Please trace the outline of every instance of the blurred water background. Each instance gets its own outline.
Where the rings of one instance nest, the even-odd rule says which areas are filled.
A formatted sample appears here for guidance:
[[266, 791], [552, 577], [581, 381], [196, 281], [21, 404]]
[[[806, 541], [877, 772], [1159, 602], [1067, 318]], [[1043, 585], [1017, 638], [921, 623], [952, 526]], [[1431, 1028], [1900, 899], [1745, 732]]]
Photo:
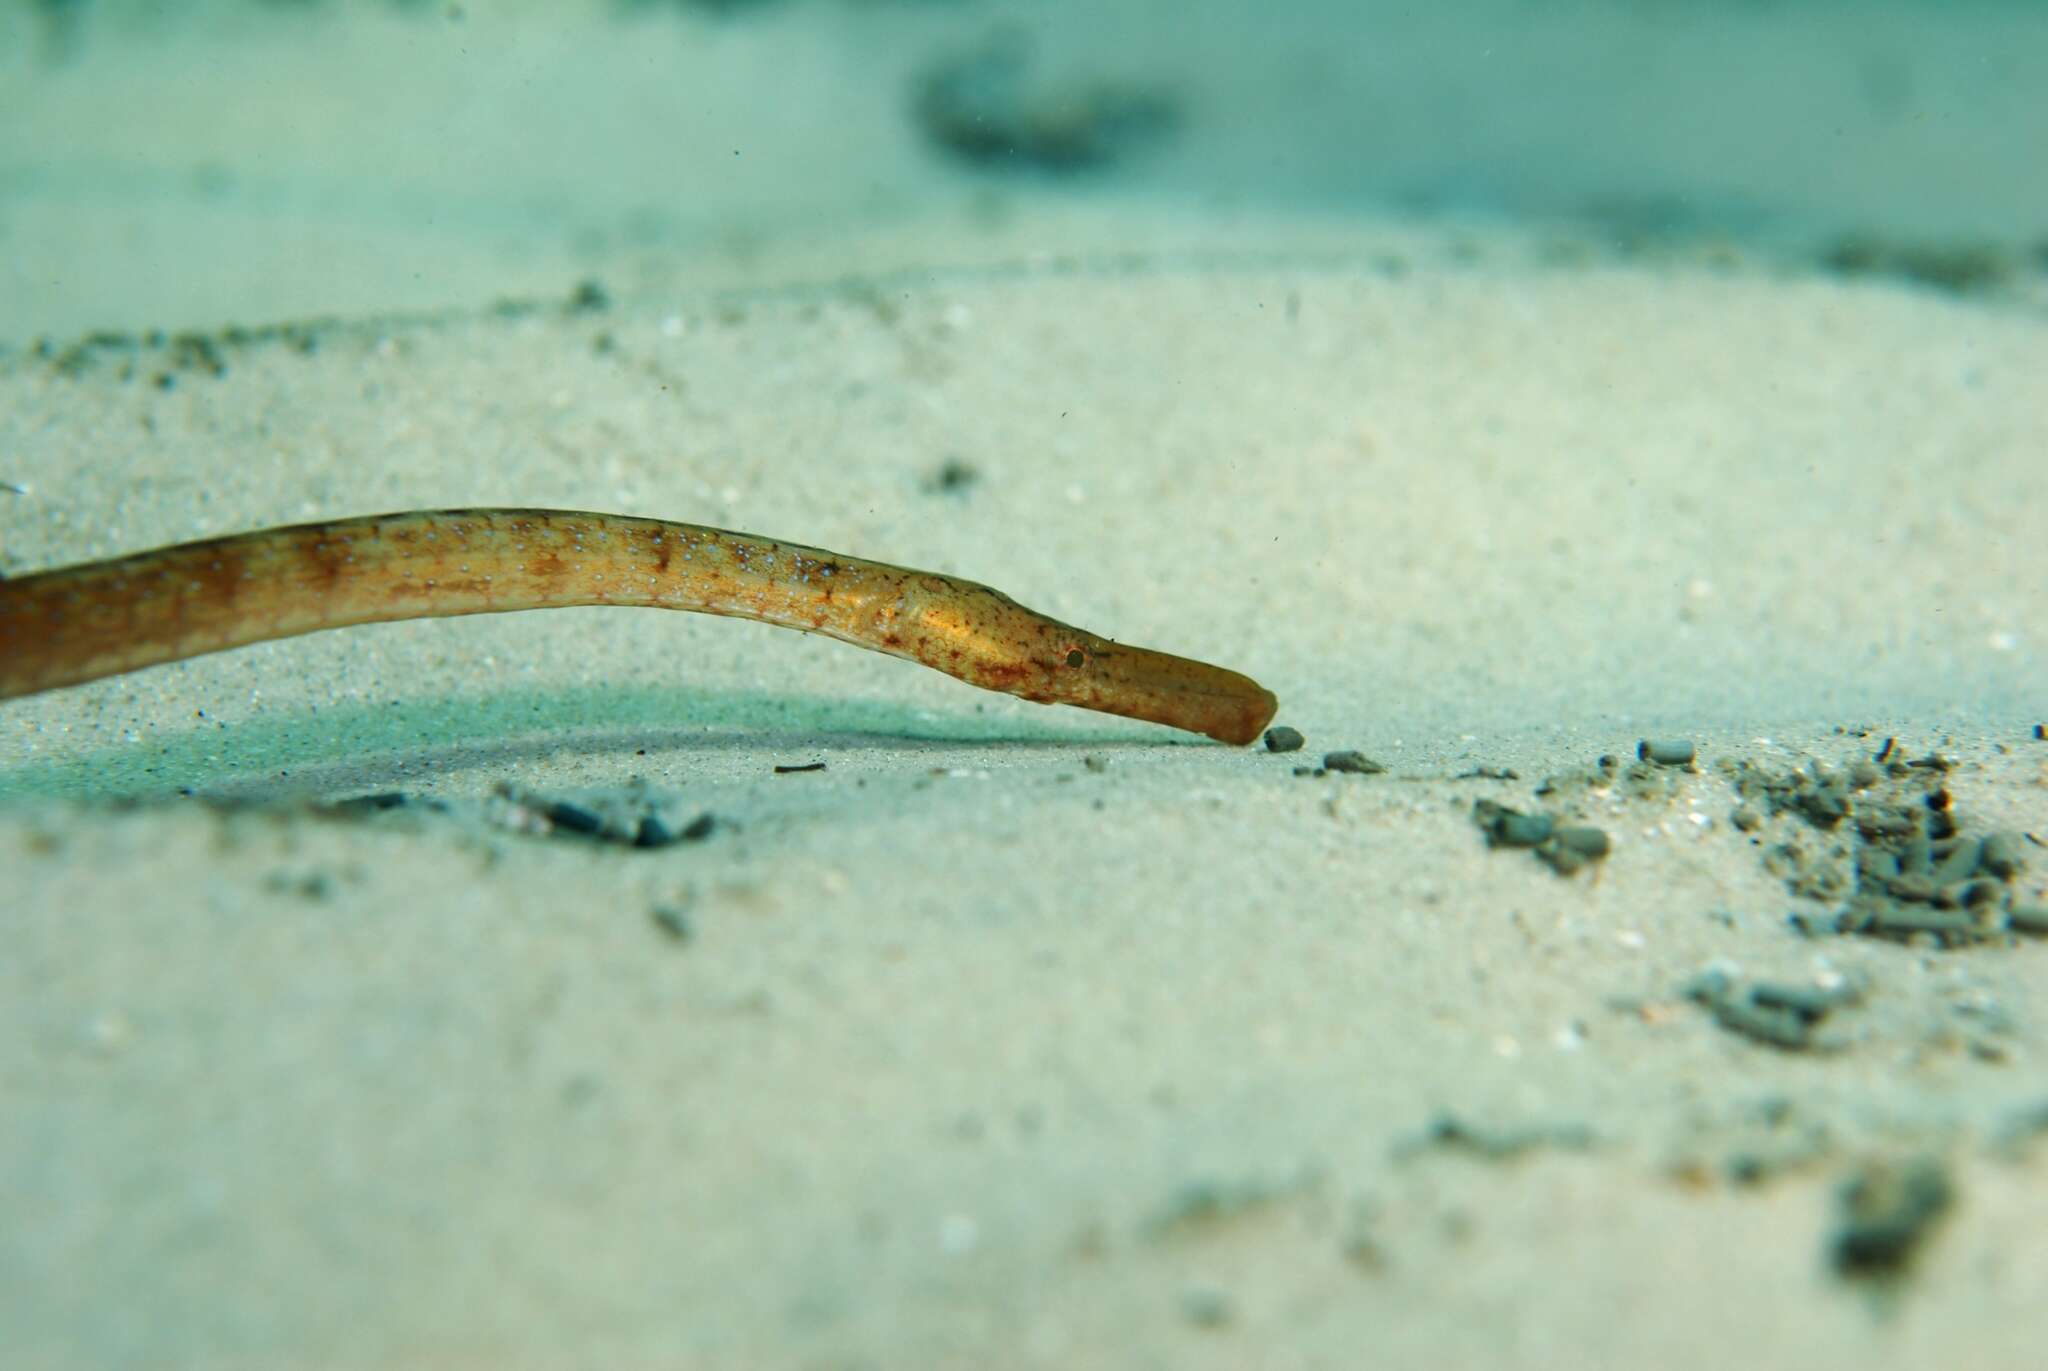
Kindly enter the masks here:
[[1072, 250], [1155, 252], [1308, 241], [1365, 219], [1558, 224], [1620, 249], [1719, 242], [1806, 255], [1844, 270], [1898, 269], [1965, 290], [2041, 269], [2048, 231], [2048, 6], [2017, 0], [1498, 0], [664, 0], [10, 0], [0, 8], [0, 345], [107, 330], [249, 325], [322, 314], [472, 308], [599, 279], [613, 292], [802, 279]]

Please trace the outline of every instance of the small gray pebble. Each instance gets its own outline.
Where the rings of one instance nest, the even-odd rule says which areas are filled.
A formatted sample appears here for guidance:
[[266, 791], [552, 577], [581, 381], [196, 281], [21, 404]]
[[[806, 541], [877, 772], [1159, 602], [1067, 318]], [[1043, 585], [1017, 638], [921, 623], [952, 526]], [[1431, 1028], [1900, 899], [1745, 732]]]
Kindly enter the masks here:
[[678, 942], [687, 942], [694, 936], [694, 928], [686, 912], [682, 909], [673, 905], [655, 905], [650, 911], [650, 919], [660, 931]]
[[1278, 726], [1265, 731], [1264, 740], [1268, 752], [1281, 753], [1298, 751], [1305, 745], [1305, 737], [1297, 730], [1288, 726]]
[[1637, 752], [1639, 760], [1665, 766], [1688, 766], [1694, 761], [1696, 753], [1694, 742], [1687, 740], [1655, 740], [1645, 739], [1639, 741]]

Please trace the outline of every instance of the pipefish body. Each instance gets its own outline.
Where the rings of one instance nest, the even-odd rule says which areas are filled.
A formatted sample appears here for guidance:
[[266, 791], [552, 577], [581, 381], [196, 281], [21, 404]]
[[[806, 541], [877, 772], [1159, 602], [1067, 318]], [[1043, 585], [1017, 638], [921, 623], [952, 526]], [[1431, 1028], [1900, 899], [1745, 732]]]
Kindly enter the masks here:
[[0, 581], [0, 699], [17, 697], [235, 647], [368, 622], [590, 605], [646, 606], [747, 618], [815, 633], [923, 664], [985, 689], [1156, 722], [1241, 746], [1257, 738], [1276, 710], [1276, 697], [1245, 676], [1216, 666], [1108, 640], [1037, 613], [983, 584], [728, 530], [610, 514], [530, 509], [466, 509], [399, 513], [285, 527], [205, 540]]

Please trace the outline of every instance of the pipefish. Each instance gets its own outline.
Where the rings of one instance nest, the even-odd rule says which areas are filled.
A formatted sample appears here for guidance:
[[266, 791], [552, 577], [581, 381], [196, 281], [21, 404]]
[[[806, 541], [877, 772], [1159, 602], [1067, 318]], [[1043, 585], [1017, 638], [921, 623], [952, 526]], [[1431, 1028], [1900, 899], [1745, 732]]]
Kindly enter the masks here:
[[657, 607], [752, 619], [822, 635], [926, 665], [985, 689], [1156, 722], [1241, 746], [1257, 738], [1276, 710], [1275, 696], [1243, 675], [1209, 664], [1113, 641], [1044, 616], [983, 584], [724, 529], [611, 514], [531, 509], [460, 509], [407, 512], [277, 528], [192, 542], [0, 581], [0, 699], [13, 698], [235, 647], [362, 623], [588, 605]]

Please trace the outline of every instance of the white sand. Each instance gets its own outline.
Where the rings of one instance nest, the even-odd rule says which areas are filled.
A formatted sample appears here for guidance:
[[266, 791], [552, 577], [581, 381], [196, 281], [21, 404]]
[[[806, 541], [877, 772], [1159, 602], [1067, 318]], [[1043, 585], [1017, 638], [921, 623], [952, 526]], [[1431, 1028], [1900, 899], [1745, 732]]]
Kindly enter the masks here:
[[[195, 266], [186, 282], [63, 244], [62, 224], [108, 225], [54, 191], [16, 210], [18, 316], [59, 331], [471, 305], [430, 319], [342, 321], [307, 355], [279, 342], [227, 349], [222, 377], [104, 349], [74, 373], [19, 350], [1, 368], [0, 573], [275, 522], [406, 507], [489, 503], [604, 508], [727, 525], [971, 576], [1091, 629], [1244, 669], [1275, 690], [1310, 749], [1288, 758], [981, 693], [911, 665], [753, 624], [607, 609], [379, 626], [273, 644], [0, 706], [0, 1314], [13, 1366], [2034, 1366], [2045, 1334], [2044, 1145], [2008, 1144], [2014, 1122], [2044, 1104], [2048, 947], [1932, 950], [1796, 935], [1762, 845], [1825, 842], [1788, 815], [1744, 836], [1723, 759], [1775, 767], [1940, 747], [1968, 823], [2048, 835], [2047, 664], [2048, 328], [2023, 291], [1981, 300], [1807, 274], [1765, 255], [1681, 250], [1630, 261], [1558, 233], [1242, 212], [1226, 223], [1167, 199], [1044, 204], [1025, 192], [976, 219], [951, 173], [899, 147], [898, 204], [826, 232], [809, 218], [858, 178], [789, 204], [787, 177], [765, 169], [706, 218], [779, 224], [753, 257], [582, 242], [540, 213], [530, 248], [454, 227], [433, 287], [361, 269], [380, 240], [347, 194], [332, 272], [277, 276], [275, 205], [314, 218], [320, 197], [223, 191], [213, 220], [166, 192], [142, 237]], [[1649, 735], [1696, 738], [1706, 765], [1654, 801], [1603, 788], [1564, 803], [1614, 836], [1613, 857], [1572, 880], [1482, 843], [1467, 810], [1480, 795], [1533, 809], [1532, 787]], [[1959, 1198], [1897, 1289], [1877, 1294], [1829, 1269], [1836, 1187], [1864, 1161], [1936, 1156]], [[720, 820], [705, 842], [641, 853], [480, 827], [467, 808], [501, 782], [561, 792], [639, 777]], [[1780, 1053], [1723, 1030], [1675, 990], [1711, 961], [1780, 980], [1867, 977], [1870, 1002], [1828, 1020], [1834, 1052]], [[740, 27], [684, 26], [729, 69], [713, 103], [762, 125], [745, 89], [781, 61], [846, 65], [852, 12], [801, 7]], [[592, 22], [534, 60], [553, 80], [629, 87], [648, 33]], [[1414, 1146], [1440, 1114], [1556, 1138], [1508, 1161]], [[501, 315], [480, 306], [590, 273], [619, 296], [608, 312]], [[296, 804], [386, 789], [449, 799], [461, 810], [339, 822]], [[400, 109], [303, 183], [372, 181], [418, 111]], [[113, 42], [85, 48], [63, 80], [171, 65]], [[354, 12], [318, 21], [392, 56], [404, 25]], [[474, 205], [489, 177], [446, 152], [421, 178]], [[267, 71], [286, 40], [262, 25], [208, 47]], [[1388, 763], [1379, 777], [1291, 775], [1339, 746]], [[331, 90], [345, 63], [300, 53], [292, 90]], [[927, 488], [948, 459], [981, 474], [957, 494]], [[421, 220], [393, 211], [388, 246], [418, 247]], [[57, 129], [66, 93], [45, 88], [28, 107]], [[687, 942], [656, 927], [655, 907], [685, 911]], [[180, 791], [279, 805], [223, 811]], [[487, 42], [537, 33], [469, 19]], [[1450, 780], [1485, 764], [1520, 780]]]

